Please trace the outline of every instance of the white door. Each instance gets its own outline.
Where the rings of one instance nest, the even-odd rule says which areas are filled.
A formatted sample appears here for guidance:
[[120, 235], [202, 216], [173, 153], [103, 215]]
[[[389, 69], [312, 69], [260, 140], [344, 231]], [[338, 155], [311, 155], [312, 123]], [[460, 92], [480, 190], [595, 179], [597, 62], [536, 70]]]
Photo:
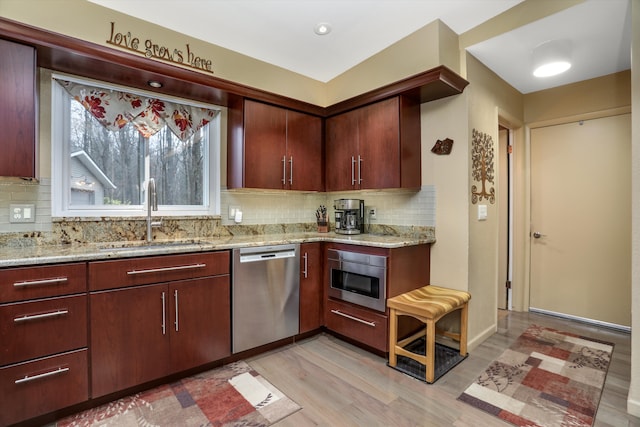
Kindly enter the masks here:
[[531, 267], [530, 308], [618, 325], [631, 326], [631, 171], [630, 167], [631, 145], [631, 114], [616, 116], [533, 129], [531, 133]]

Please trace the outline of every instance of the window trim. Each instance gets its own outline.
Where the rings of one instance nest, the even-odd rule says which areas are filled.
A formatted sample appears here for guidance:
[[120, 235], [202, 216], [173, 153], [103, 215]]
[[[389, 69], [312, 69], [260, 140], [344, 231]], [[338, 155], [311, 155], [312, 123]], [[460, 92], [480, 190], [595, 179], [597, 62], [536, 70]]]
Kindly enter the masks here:
[[[56, 79], [64, 80], [142, 95], [221, 111], [209, 124], [209, 143], [207, 148], [208, 164], [204, 165], [204, 175], [208, 177], [203, 183], [203, 195], [208, 202], [202, 206], [188, 205], [159, 205], [155, 216], [220, 216], [221, 168], [221, 138], [223, 130], [221, 121], [223, 107], [157, 93], [59, 73], [52, 73], [51, 78], [51, 192], [52, 198], [51, 209], [52, 217], [121, 217], [126, 218], [147, 216], [147, 201], [144, 197], [142, 205], [124, 206], [109, 209], [69, 208], [70, 194], [70, 185], [65, 184], [70, 165], [70, 147], [64, 140], [64, 135], [69, 135], [69, 121], [70, 108], [61, 108], [68, 96], [63, 87], [56, 83]], [[148, 177], [145, 169], [145, 184]], [[148, 163], [147, 157], [144, 163]]]

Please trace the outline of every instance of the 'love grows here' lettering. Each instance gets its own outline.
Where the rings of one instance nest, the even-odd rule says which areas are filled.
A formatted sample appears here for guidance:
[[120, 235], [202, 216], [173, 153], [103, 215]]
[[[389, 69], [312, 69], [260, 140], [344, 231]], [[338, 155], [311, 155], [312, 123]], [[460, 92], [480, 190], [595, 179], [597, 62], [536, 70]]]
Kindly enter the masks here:
[[190, 67], [199, 70], [213, 73], [212, 66], [212, 61], [202, 58], [191, 51], [189, 44], [186, 44], [186, 50], [181, 50], [176, 48], [172, 49], [165, 46], [154, 43], [151, 39], [147, 39], [141, 44], [139, 38], [132, 36], [131, 32], [122, 33], [116, 31], [114, 22], [111, 22], [111, 29], [110, 38], [105, 42], [143, 55], [148, 58], [160, 59]]

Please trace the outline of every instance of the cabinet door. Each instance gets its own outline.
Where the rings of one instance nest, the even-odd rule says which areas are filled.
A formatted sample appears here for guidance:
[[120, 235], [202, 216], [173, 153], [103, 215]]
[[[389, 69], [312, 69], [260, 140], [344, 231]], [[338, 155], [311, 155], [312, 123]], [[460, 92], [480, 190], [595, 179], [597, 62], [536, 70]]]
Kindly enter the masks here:
[[324, 167], [322, 147], [322, 120], [318, 117], [292, 111], [287, 111], [287, 179], [286, 188], [294, 190], [323, 191], [324, 173]]
[[244, 106], [244, 188], [285, 189], [285, 175], [287, 163], [285, 158], [286, 152], [286, 119], [287, 113], [285, 109], [257, 102], [246, 100]]
[[359, 189], [357, 181], [358, 132], [358, 110], [331, 117], [326, 120], [326, 191], [337, 191]]
[[0, 157], [0, 176], [36, 177], [35, 163], [36, 95], [35, 89], [36, 57], [34, 48], [0, 39], [0, 93], [3, 99], [0, 103], [0, 149], [3, 153]]
[[322, 252], [320, 243], [306, 243], [300, 245], [301, 260], [300, 273], [301, 271], [300, 284], [300, 333], [311, 331], [320, 328], [323, 324], [322, 302], [323, 298], [322, 277]]
[[133, 288], [91, 293], [90, 298], [90, 308], [92, 397], [97, 397], [140, 384], [166, 375], [168, 371], [169, 331], [169, 307], [170, 301], [167, 285], [150, 285]]
[[175, 282], [169, 285], [169, 290], [171, 297], [171, 314], [169, 324], [171, 332], [170, 372], [178, 372], [218, 360], [231, 354], [230, 297], [230, 281], [228, 275]]
[[395, 97], [387, 100], [375, 103], [360, 109], [359, 132], [359, 153], [361, 157], [360, 172], [361, 183], [359, 188], [366, 189], [400, 188], [401, 184], [400, 179], [400, 143], [399, 120], [399, 99]]

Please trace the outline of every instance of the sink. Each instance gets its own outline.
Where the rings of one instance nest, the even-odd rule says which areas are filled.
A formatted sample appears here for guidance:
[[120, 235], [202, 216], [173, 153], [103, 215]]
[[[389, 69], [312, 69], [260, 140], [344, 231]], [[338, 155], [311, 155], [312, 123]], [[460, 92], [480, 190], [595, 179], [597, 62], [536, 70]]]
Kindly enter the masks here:
[[189, 247], [204, 243], [200, 241], [191, 240], [187, 241], [178, 241], [156, 242], [146, 243], [148, 242], [120, 242], [101, 244], [98, 245], [98, 250], [102, 252], [115, 252], [138, 251], [145, 251], [157, 249], [172, 248]]

